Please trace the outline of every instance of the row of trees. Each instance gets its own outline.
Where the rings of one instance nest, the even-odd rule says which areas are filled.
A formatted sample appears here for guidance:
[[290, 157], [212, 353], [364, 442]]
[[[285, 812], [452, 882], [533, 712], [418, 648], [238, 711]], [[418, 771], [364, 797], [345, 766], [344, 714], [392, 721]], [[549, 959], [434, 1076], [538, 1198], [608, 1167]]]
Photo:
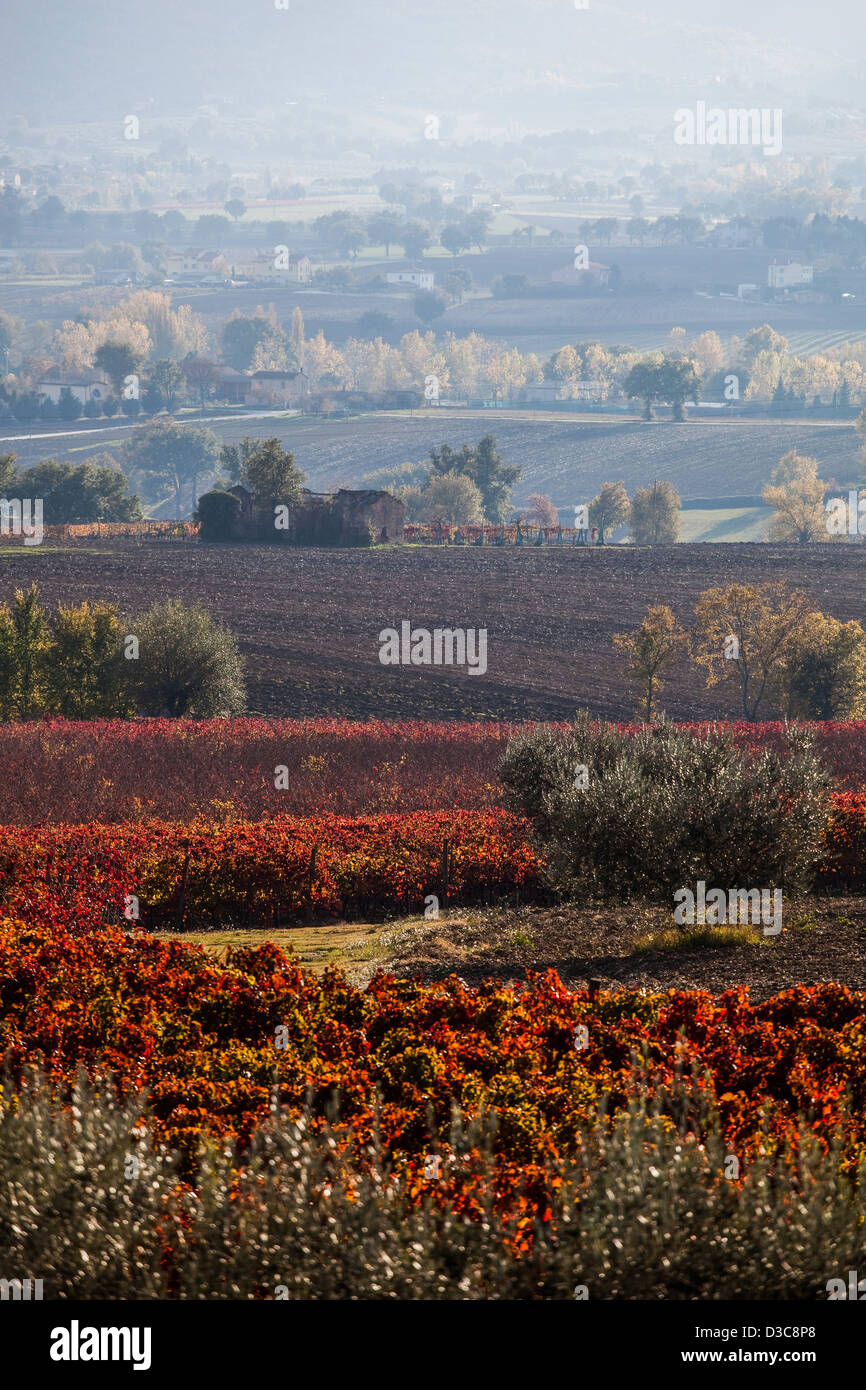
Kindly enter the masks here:
[[130, 717], [137, 715], [208, 718], [240, 714], [246, 705], [242, 663], [234, 636], [199, 605], [187, 606], [176, 599], [158, 603], [124, 628], [115, 605], [101, 602], [62, 606], [50, 615], [40, 601], [38, 585], [26, 592], [17, 590], [13, 603], [0, 605], [0, 720], [28, 720], [51, 714], [71, 719]]
[[[418, 260], [430, 246], [438, 243], [454, 256], [473, 247], [483, 251], [493, 213], [483, 209], [477, 209], [462, 215], [447, 207], [439, 199], [427, 199], [421, 204], [416, 204], [417, 215], [410, 217], [392, 208], [361, 218], [347, 211], [335, 211], [313, 221], [312, 227], [323, 246], [332, 252], [354, 258], [364, 246], [383, 246], [387, 259], [393, 246], [399, 245], [407, 257]], [[395, 187], [392, 191], [399, 200], [400, 190]]]
[[738, 584], [713, 588], [702, 593], [695, 609], [697, 629], [694, 637], [682, 627], [668, 605], [653, 605], [636, 631], [614, 635], [614, 645], [628, 659], [627, 673], [640, 690], [638, 717], [648, 722], [659, 715], [659, 700], [665, 674], [691, 657], [704, 669], [707, 686], [730, 685], [736, 689], [745, 720], [755, 721], [764, 705], [770, 701], [784, 718], [831, 720], [866, 717], [866, 633], [858, 621], [843, 623], [815, 609], [810, 596], [779, 581], [762, 585]]
[[[219, 332], [221, 362], [240, 371], [304, 369], [312, 391], [344, 390], [377, 393], [400, 390], [424, 391], [433, 379], [436, 398], [517, 398], [524, 389], [545, 381], [556, 382], [561, 396], [576, 395], [589, 380], [601, 399], [618, 387], [650, 409], [654, 401], [669, 401], [680, 415], [684, 403], [702, 391], [708, 399], [768, 402], [866, 403], [866, 344], [845, 344], [805, 358], [790, 354], [788, 341], [767, 323], [725, 343], [713, 330], [688, 338], [683, 328], [672, 329], [664, 349], [642, 354], [629, 346], [581, 342], [562, 346], [545, 361], [474, 333], [462, 337], [416, 329], [392, 344], [393, 321], [378, 311], [367, 311], [343, 347], [332, 344], [321, 330], [308, 341], [300, 308], [295, 308], [289, 322], [281, 324], [273, 307], [258, 306], [252, 314], [234, 311]], [[173, 310], [168, 295], [140, 289], [118, 303], [65, 322], [41, 352], [30, 353], [0, 391], [18, 419], [77, 417], [82, 408], [70, 395], [57, 406], [38, 402], [38, 381], [55, 362], [71, 376], [98, 366], [111, 383], [116, 397], [104, 405], [86, 406], [87, 413], [173, 411], [182, 399], [202, 405], [218, 393], [218, 368], [203, 321], [185, 305]], [[441, 294], [418, 294], [416, 309], [425, 323], [443, 313], [447, 301]], [[20, 324], [9, 315], [0, 314], [0, 351], [25, 339]], [[460, 298], [472, 280], [458, 267], [449, 278], [451, 299]], [[132, 374], [142, 379], [132, 399], [123, 385]]]
[[41, 499], [43, 504], [43, 522], [47, 525], [74, 524], [96, 522], [134, 522], [141, 519], [142, 511], [138, 497], [130, 493], [126, 477], [110, 454], [96, 454], [79, 464], [63, 463], [48, 459], [22, 471], [17, 468], [17, 455], [10, 453], [0, 456], [0, 498], [20, 498]]

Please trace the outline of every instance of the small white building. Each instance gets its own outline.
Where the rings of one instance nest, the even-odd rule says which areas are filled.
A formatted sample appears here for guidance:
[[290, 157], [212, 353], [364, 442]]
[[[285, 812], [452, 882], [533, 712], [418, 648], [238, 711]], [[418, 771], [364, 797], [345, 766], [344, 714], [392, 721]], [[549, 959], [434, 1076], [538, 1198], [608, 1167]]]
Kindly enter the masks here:
[[811, 285], [813, 281], [814, 266], [794, 261], [783, 263], [773, 261], [768, 269], [768, 284], [770, 288], [779, 289], [788, 289]]
[[280, 284], [297, 283], [306, 284], [312, 279], [312, 264], [308, 256], [294, 253], [278, 259], [274, 251], [260, 253], [253, 257], [233, 261], [229, 259], [232, 279], [247, 280], [256, 283], [273, 283]]
[[45, 396], [55, 404], [59, 402], [62, 392], [66, 390], [83, 405], [92, 400], [101, 403], [114, 394], [111, 384], [97, 373], [83, 374], [79, 376], [64, 376], [58, 371], [51, 371], [39, 381], [37, 389], [39, 393]]
[[409, 285], [415, 288], [425, 290], [433, 290], [435, 286], [435, 272], [421, 269], [407, 270], [388, 272], [386, 278], [388, 284], [402, 284]]
[[221, 252], [194, 248], [170, 251], [165, 258], [166, 273], [170, 278], [180, 275], [202, 277], [213, 274], [219, 267]]

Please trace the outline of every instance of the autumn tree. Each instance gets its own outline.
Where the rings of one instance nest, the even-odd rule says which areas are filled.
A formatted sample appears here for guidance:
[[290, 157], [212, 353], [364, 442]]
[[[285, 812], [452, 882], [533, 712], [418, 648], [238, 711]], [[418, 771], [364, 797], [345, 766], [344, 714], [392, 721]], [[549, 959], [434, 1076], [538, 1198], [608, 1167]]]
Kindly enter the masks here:
[[559, 513], [550, 496], [538, 493], [533, 493], [528, 496], [526, 506], [519, 514], [520, 519], [530, 524], [549, 529], [559, 527]]
[[600, 543], [604, 545], [607, 533], [628, 521], [631, 509], [624, 483], [621, 479], [617, 482], [603, 482], [600, 492], [589, 504], [589, 519], [592, 525], [598, 526]]
[[806, 614], [790, 637], [784, 661], [774, 677], [774, 698], [787, 718], [823, 720], [861, 719], [866, 717], [866, 633], [858, 621], [841, 622], [818, 611]]
[[51, 623], [51, 643], [46, 662], [45, 685], [47, 706], [51, 712], [69, 719], [88, 719], [126, 716], [133, 711], [129, 696], [123, 685], [127, 667], [121, 649], [123, 632], [115, 607], [105, 602], [85, 603], [78, 606], [60, 606]]
[[628, 673], [631, 680], [639, 685], [641, 696], [637, 712], [639, 718], [650, 723], [657, 714], [657, 698], [663, 687], [661, 674], [677, 663], [689, 652], [689, 638], [687, 632], [679, 625], [671, 609], [665, 605], [656, 605], [649, 608], [640, 626], [633, 632], [613, 635], [614, 646], [629, 658]]
[[671, 544], [676, 542], [679, 534], [681, 498], [671, 482], [655, 480], [650, 487], [636, 489], [630, 505], [630, 527], [634, 544], [641, 545]]
[[764, 502], [775, 509], [770, 525], [770, 539], [778, 541], [792, 541], [802, 544], [828, 538], [823, 503], [827, 483], [818, 477], [816, 459], [790, 451], [780, 461], [773, 473], [771, 483], [765, 486], [762, 495]]
[[45, 711], [45, 662], [50, 643], [50, 631], [46, 614], [40, 602], [38, 586], [34, 583], [27, 592], [17, 589], [12, 605], [0, 604], [0, 718], [30, 719]]
[[788, 346], [788, 339], [776, 332], [768, 323], [751, 330], [744, 339], [741, 348], [741, 360], [748, 366], [754, 363], [757, 356], [763, 352], [771, 353], [781, 356], [787, 352]]
[[790, 651], [792, 638], [812, 605], [805, 592], [790, 589], [784, 582], [772, 582], [762, 585], [737, 583], [704, 591], [695, 609], [700, 633], [696, 660], [706, 668], [708, 688], [726, 682], [737, 687], [745, 719], [753, 722], [766, 695], [770, 693], [781, 676]]
[[300, 307], [296, 305], [292, 312], [290, 331], [290, 339], [294, 356], [299, 368], [303, 369], [305, 357], [305, 325], [302, 311]]
[[483, 520], [482, 497], [478, 488], [468, 476], [452, 472], [433, 476], [421, 496], [421, 509], [424, 519], [431, 522], [439, 521], [453, 525], [463, 525], [478, 524]]

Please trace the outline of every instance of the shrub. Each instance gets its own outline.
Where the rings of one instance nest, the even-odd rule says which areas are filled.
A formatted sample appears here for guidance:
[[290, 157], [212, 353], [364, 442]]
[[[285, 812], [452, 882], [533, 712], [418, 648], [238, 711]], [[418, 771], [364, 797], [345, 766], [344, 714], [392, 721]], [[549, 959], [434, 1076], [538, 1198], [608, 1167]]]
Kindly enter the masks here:
[[199, 500], [194, 519], [201, 523], [200, 540], [205, 541], [225, 541], [231, 539], [236, 533], [236, 528], [241, 512], [241, 504], [236, 496], [227, 491], [216, 489], [203, 494]]
[[245, 691], [241, 659], [234, 636], [200, 605], [186, 606], [179, 600], [171, 599], [155, 605], [133, 627], [139, 642], [139, 656], [129, 676], [141, 711], [150, 714], [165, 714], [174, 718], [188, 716], [199, 718], [234, 715], [242, 712], [245, 705]]
[[[436, 1167], [390, 1165], [375, 1135], [365, 1146], [350, 1147], [339, 1127], [314, 1128], [307, 1114], [291, 1119], [280, 1109], [255, 1135], [242, 1164], [230, 1145], [206, 1151], [195, 1186], [181, 1186], [174, 1160], [151, 1142], [140, 1094], [119, 1105], [106, 1085], [94, 1087], [80, 1075], [69, 1105], [33, 1072], [14, 1104], [0, 1104], [0, 1264], [10, 1277], [43, 1279], [45, 1299], [446, 1299], [453, 1300], [574, 1299], [582, 1285], [589, 1299], [809, 1299], [826, 1297], [828, 1280], [863, 1266], [865, 1192], [839, 1172], [838, 1145], [825, 1151], [809, 1136], [768, 1156], [758, 1156], [735, 1178], [714, 1110], [688, 1082], [671, 1091], [664, 1106], [634, 1098], [612, 1124], [603, 1113], [583, 1128], [579, 1157], [558, 1167], [543, 1221], [530, 1221], [521, 1191], [504, 1215], [493, 1212], [494, 1169], [488, 1149], [496, 1131], [454, 1116]], [[470, 1205], [455, 1199], [450, 1186], [455, 1170], [469, 1179], [476, 1195]], [[706, 1133], [702, 1143], [696, 1130], [696, 1113]]]
[[159, 1261], [163, 1245], [161, 1219], [171, 1214], [173, 1164], [166, 1155], [156, 1153], [139, 1121], [145, 1106], [137, 1095], [119, 1105], [106, 1093], [98, 1094], [82, 1072], [71, 1091], [72, 1108], [33, 1072], [26, 1079], [15, 1104], [7, 1101], [8, 1084], [2, 1087], [0, 1107], [0, 1165], [5, 1177], [0, 1189], [0, 1262], [7, 1277], [43, 1278], [45, 1299], [156, 1298], [165, 1291], [166, 1278]]
[[729, 731], [714, 728], [697, 737], [664, 722], [629, 735], [611, 725], [594, 724], [582, 713], [567, 735], [545, 727], [518, 734], [508, 745], [500, 770], [510, 806], [528, 816], [547, 861], [551, 882], [561, 892], [583, 898], [643, 897], [668, 901], [675, 888], [701, 880], [720, 889], [747, 886], [802, 888], [808, 883], [818, 860], [828, 813], [830, 779], [814, 751], [814, 735], [806, 729], [785, 729], [782, 753], [767, 748], [756, 754], [737, 747]]
[[46, 663], [46, 695], [49, 709], [69, 719], [85, 719], [102, 716], [121, 716], [130, 713], [128, 694], [124, 690], [126, 672], [121, 650], [122, 629], [115, 608], [103, 602], [85, 603], [77, 607], [60, 606], [52, 624], [51, 646]]

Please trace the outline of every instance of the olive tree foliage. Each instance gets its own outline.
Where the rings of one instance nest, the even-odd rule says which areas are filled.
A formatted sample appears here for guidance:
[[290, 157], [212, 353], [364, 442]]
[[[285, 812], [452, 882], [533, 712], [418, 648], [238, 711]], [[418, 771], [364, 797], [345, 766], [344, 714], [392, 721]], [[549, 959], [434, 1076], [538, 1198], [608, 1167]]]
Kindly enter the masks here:
[[818, 758], [810, 730], [791, 726], [784, 733], [784, 752], [739, 748], [724, 727], [695, 735], [664, 722], [632, 732], [592, 720], [584, 711], [566, 734], [546, 726], [523, 731], [509, 741], [500, 770], [509, 808], [527, 817], [546, 861], [551, 884], [560, 893], [582, 901], [639, 898], [669, 903], [675, 889], [701, 881], [724, 890], [745, 886], [801, 888], [809, 883], [819, 857], [828, 813], [830, 777]]
[[688, 1070], [682, 1080], [647, 1097], [646, 1078], [636, 1067], [627, 1087], [631, 1099], [613, 1116], [602, 1107], [580, 1136], [578, 1155], [544, 1174], [550, 1185], [549, 1218], [536, 1224], [529, 1247], [520, 1202], [507, 1217], [493, 1210], [495, 1120], [467, 1122], [455, 1111], [441, 1156], [441, 1180], [473, 1164], [479, 1197], [474, 1217], [438, 1200], [412, 1206], [374, 1137], [361, 1156], [345, 1151], [336, 1132], [278, 1106], [241, 1155], [228, 1144], [206, 1146], [185, 1185], [175, 1158], [154, 1144], [145, 1094], [119, 1102], [108, 1082], [80, 1075], [70, 1098], [58, 1094], [33, 1070], [0, 1091], [0, 1266], [7, 1277], [42, 1279], [44, 1299], [316, 1300], [721, 1299], [813, 1299], [826, 1296], [827, 1275], [863, 1266], [866, 1172], [845, 1172], [837, 1135], [826, 1152], [808, 1130], [797, 1144], [780, 1148], [768, 1128], [739, 1181], [724, 1180], [729, 1147], [706, 1079]]
[[225, 717], [242, 713], [245, 707], [245, 688], [242, 664], [235, 637], [199, 604], [188, 606], [173, 598], [155, 605], [133, 624], [132, 634], [138, 639], [138, 657], [130, 662], [130, 678], [140, 711], [145, 714], [200, 718]]

